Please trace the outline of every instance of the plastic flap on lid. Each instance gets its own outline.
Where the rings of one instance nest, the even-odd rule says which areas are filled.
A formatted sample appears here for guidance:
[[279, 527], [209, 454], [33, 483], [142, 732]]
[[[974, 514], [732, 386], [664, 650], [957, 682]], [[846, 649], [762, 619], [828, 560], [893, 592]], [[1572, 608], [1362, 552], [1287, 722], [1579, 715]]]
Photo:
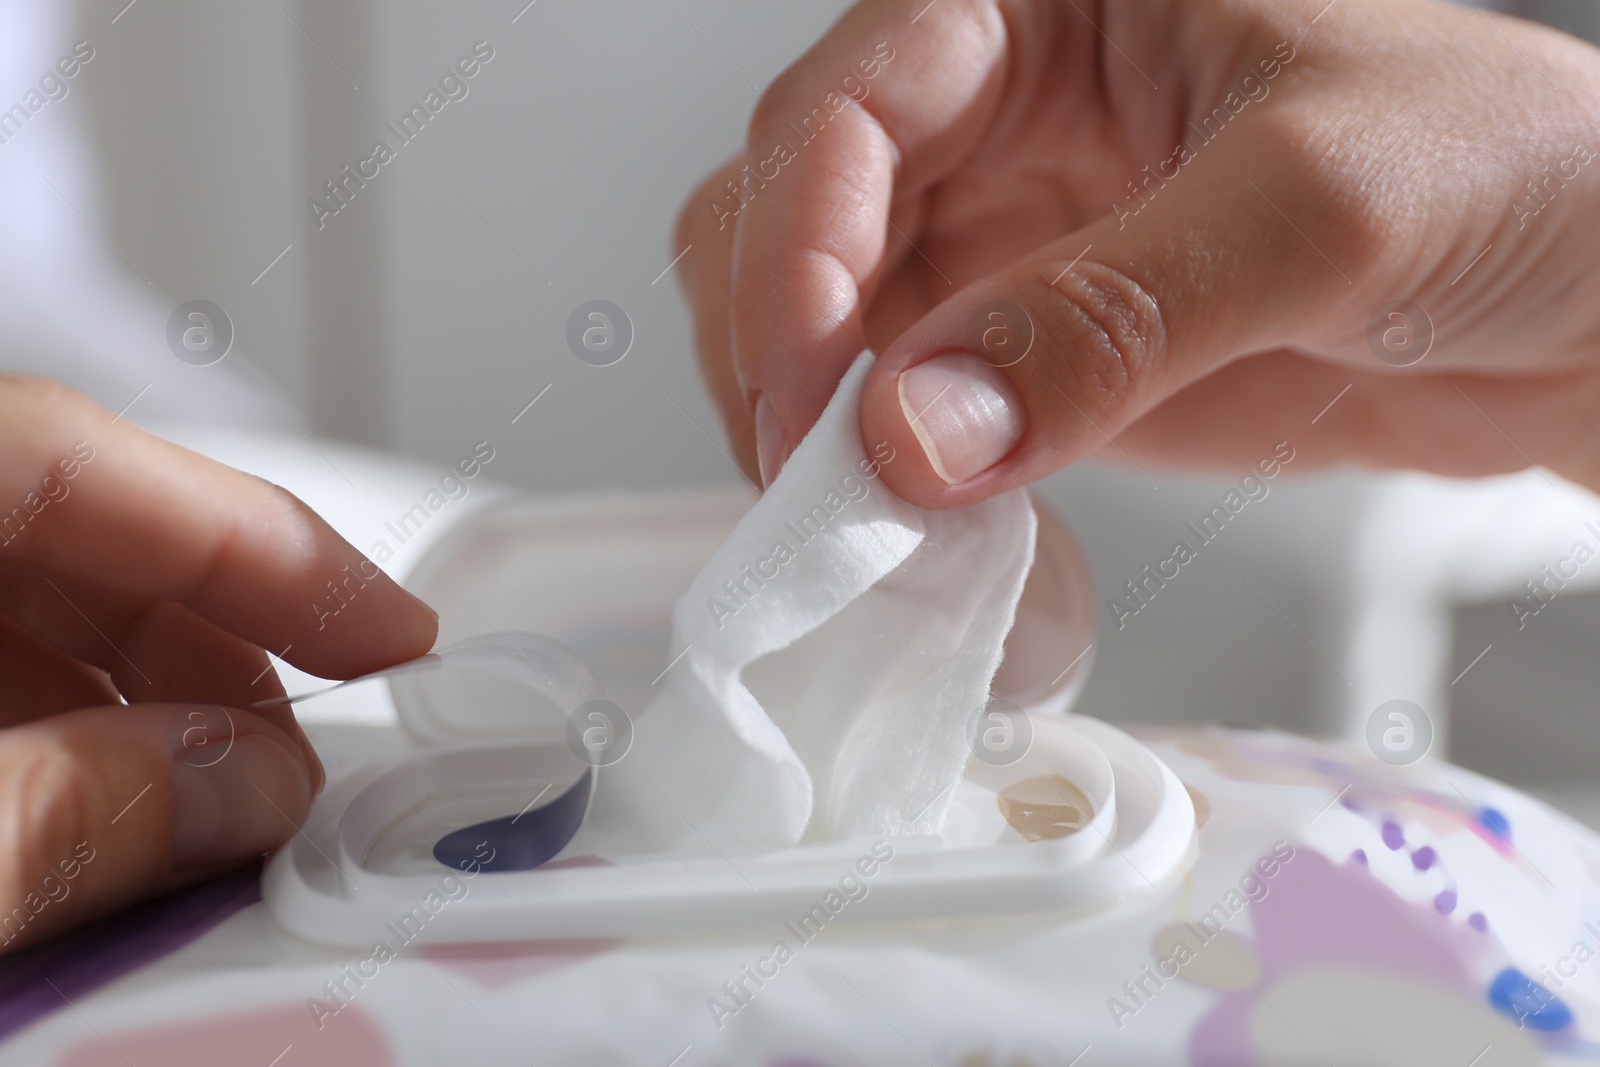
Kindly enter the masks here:
[[[600, 685], [581, 657], [554, 640], [535, 634], [501, 632], [474, 638], [440, 651], [310, 693], [260, 703], [261, 707], [302, 702], [351, 685], [388, 679], [403, 729], [424, 753], [386, 772], [349, 802], [340, 821], [339, 848], [346, 864], [357, 869], [388, 863], [492, 871], [532, 870], [554, 857], [571, 841], [587, 815], [604, 752], [586, 743], [592, 731], [569, 730], [567, 725], [597, 716], [610, 723], [614, 706], [602, 698]], [[554, 731], [575, 734], [579, 742], [565, 746], [536, 742]]]
[[499, 632], [462, 641], [444, 650], [321, 689], [260, 703], [259, 707], [295, 704], [353, 685], [388, 678], [400, 727], [414, 743], [425, 746], [535, 740], [561, 737], [574, 717], [580, 718], [588, 705], [603, 701], [603, 687], [585, 661], [565, 645], [542, 635], [518, 632]]

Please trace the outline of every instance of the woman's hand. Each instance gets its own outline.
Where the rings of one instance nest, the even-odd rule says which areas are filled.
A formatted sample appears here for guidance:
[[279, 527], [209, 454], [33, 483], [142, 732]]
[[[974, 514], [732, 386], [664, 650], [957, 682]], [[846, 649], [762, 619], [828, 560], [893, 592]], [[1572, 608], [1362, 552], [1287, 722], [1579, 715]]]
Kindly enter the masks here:
[[[0, 375], [0, 750], [0, 951], [13, 950], [145, 897], [231, 869], [292, 836], [323, 780], [321, 765], [288, 707], [250, 712], [251, 704], [284, 694], [264, 649], [318, 675], [346, 678], [426, 653], [436, 636], [436, 619], [288, 492], [144, 433], [64, 388], [43, 380]], [[334, 616], [324, 611], [331, 581], [347, 604]]]
[[756, 108], [745, 152], [710, 178], [685, 206], [678, 232], [703, 368], [744, 465], [767, 480], [816, 419], [852, 357], [868, 345], [880, 354], [864, 392], [860, 423], [868, 447], [887, 440], [902, 457], [882, 475], [902, 497], [930, 508], [967, 503], [1028, 482], [1109, 444], [1126, 457], [1183, 465], [1249, 465], [1286, 440], [1305, 466], [1337, 460], [1474, 475], [1543, 464], [1600, 489], [1600, 52], [1567, 36], [1510, 18], [1423, 0], [866, 0], [769, 88]]

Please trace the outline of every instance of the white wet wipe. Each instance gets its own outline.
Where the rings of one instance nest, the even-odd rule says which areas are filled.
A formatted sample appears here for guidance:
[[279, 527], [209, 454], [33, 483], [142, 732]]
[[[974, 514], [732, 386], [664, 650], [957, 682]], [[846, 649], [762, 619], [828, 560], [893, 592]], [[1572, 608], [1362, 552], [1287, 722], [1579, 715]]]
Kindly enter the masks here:
[[741, 521], [675, 605], [671, 665], [637, 724], [630, 752], [601, 773], [593, 809], [568, 854], [771, 849], [807, 841], [939, 831], [971, 750], [972, 731], [985, 704], [1035, 551], [1036, 518], [1023, 489], [962, 508], [928, 511], [901, 501], [878, 476], [897, 456], [885, 442], [867, 451], [858, 431], [859, 394], [874, 357], [863, 353], [847, 373], [818, 423], [794, 452], [773, 485]]

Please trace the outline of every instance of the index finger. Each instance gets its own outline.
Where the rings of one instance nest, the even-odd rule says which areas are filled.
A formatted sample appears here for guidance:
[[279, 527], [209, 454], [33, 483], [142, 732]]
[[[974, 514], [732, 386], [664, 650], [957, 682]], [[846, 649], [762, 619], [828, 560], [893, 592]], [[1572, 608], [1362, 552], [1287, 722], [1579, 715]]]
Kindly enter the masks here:
[[117, 419], [82, 396], [43, 378], [0, 377], [0, 553], [60, 569], [134, 594], [181, 603], [222, 628], [322, 677], [350, 677], [426, 653], [436, 637], [437, 617], [426, 605], [407, 593], [300, 501], [281, 488], [188, 451]]
[[752, 118], [744, 167], [722, 199], [709, 207], [722, 223], [736, 217], [732, 313], [733, 365], [763, 450], [781, 445], [785, 457], [819, 416], [850, 362], [866, 346], [861, 310], [883, 268], [895, 208], [936, 182], [977, 141], [1002, 89], [1006, 32], [995, 6], [980, 0], [950, 0], [930, 5], [917, 1], [866, 4], [853, 9], [765, 92]]

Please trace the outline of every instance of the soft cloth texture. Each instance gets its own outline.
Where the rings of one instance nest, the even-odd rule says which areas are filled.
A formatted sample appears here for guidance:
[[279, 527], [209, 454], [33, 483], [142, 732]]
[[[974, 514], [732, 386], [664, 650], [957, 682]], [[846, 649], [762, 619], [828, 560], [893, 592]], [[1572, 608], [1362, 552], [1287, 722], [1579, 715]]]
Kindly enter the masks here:
[[757, 850], [823, 839], [933, 832], [941, 827], [965, 763], [1035, 550], [1036, 517], [1023, 490], [956, 510], [926, 511], [902, 501], [877, 476], [898, 458], [886, 443], [864, 450], [858, 427], [859, 396], [873, 356], [864, 353], [844, 378], [819, 422], [797, 448], [773, 485], [742, 520], [674, 607], [673, 663], [637, 724], [632, 749], [620, 762], [601, 771], [594, 809], [570, 852], [620, 854], [664, 850]]

